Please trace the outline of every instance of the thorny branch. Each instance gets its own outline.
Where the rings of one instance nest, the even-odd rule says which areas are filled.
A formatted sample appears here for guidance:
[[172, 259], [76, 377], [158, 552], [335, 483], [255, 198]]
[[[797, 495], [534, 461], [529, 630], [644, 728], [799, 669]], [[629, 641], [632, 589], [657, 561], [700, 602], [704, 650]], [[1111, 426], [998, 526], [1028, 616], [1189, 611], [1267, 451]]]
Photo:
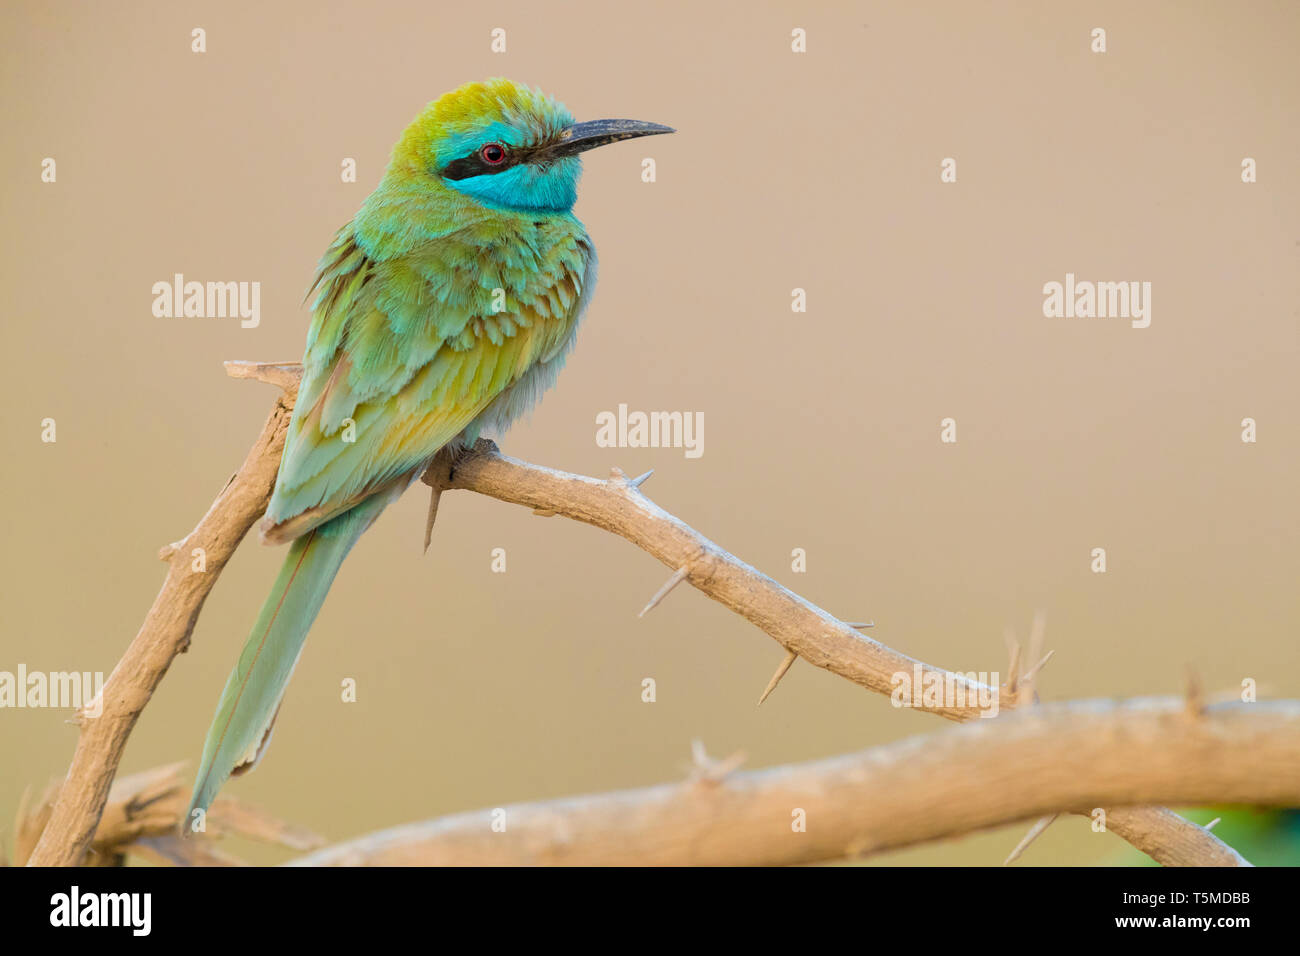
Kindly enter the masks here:
[[[298, 858], [294, 865], [789, 865], [855, 857], [963, 834], [1065, 809], [1082, 811], [1152, 801], [1197, 804], [1222, 801], [1293, 807], [1300, 799], [1300, 701], [1222, 705], [1190, 718], [1181, 699], [1119, 701], [1081, 701], [1052, 704], [848, 755], [755, 771], [705, 774], [681, 783], [469, 812], [374, 833]], [[505, 831], [492, 827], [504, 810]], [[1277, 767], [1277, 773], [1259, 774], [1259, 766]], [[1103, 819], [1108, 828], [1117, 810], [1108, 810]]]
[[[606, 482], [524, 463], [500, 454], [490, 442], [483, 443], [455, 462], [440, 455], [424, 478], [433, 490], [427, 532], [431, 530], [442, 490], [463, 489], [529, 507], [541, 515], [561, 514], [623, 536], [675, 571], [642, 613], [649, 611], [683, 580], [747, 619], [781, 644], [787, 654], [764, 697], [797, 656], [880, 694], [891, 694], [893, 674], [917, 669], [964, 688], [967, 705], [917, 706], [958, 722], [977, 716], [979, 692], [995, 690], [915, 660], [857, 632], [855, 625], [840, 620], [739, 560], [648, 500], [639, 489], [650, 473], [631, 480], [616, 469]], [[140, 630], [103, 687], [101, 716], [92, 720], [78, 714], [80, 733], [72, 762], [29, 861], [30, 865], [76, 865], [82, 861], [96, 833], [129, 733], [175, 656], [187, 649], [194, 623], [220, 572], [252, 524], [267, 508], [301, 371], [297, 364], [230, 362], [226, 368], [233, 377], [260, 379], [284, 389], [246, 460], [189, 536], [163, 549], [159, 556], [170, 563], [167, 578]], [[1172, 865], [1235, 865], [1244, 861], [1212, 834], [1159, 807], [1113, 810], [1109, 828], [1160, 862]], [[1027, 674], [1018, 687], [1013, 676], [1001, 699], [1002, 710], [1033, 701]], [[191, 572], [192, 551], [204, 549], [207, 573]]]
[[[215, 847], [212, 838], [235, 834], [268, 843], [276, 843], [300, 852], [324, 847], [325, 840], [306, 830], [279, 820], [257, 808], [228, 796], [219, 797], [213, 804], [200, 838], [182, 838], [178, 832], [188, 804], [189, 780], [184, 763], [176, 763], [115, 779], [86, 858], [86, 866], [122, 866], [128, 853], [166, 864], [225, 866], [243, 865], [243, 861]], [[57, 783], [33, 801], [26, 793], [18, 811], [15, 829], [15, 865], [24, 865], [49, 818], [58, 790]]]

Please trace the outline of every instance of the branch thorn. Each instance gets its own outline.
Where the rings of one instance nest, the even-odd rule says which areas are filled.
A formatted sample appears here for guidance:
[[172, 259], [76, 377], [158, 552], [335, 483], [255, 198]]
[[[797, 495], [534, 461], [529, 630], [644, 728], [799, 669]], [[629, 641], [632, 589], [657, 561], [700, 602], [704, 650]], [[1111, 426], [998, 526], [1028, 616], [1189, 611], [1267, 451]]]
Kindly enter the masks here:
[[1186, 691], [1186, 713], [1193, 718], [1200, 717], [1205, 711], [1205, 700], [1199, 677], [1193, 669], [1189, 668], [1188, 673]]
[[1057, 818], [1060, 814], [1054, 814], [1039, 819], [1030, 829], [1013, 850], [1003, 863], [1004, 867], [1009, 865], [1021, 856], [1025, 849], [1047, 829]]
[[689, 565], [682, 565], [655, 594], [643, 609], [639, 612], [638, 617], [642, 617], [656, 606], [679, 584], [686, 578], [689, 572]]
[[746, 754], [740, 750], [721, 760], [715, 760], [708, 755], [702, 743], [699, 739], [692, 741], [692, 760], [693, 768], [687, 782], [709, 785], [717, 785], [738, 768], [746, 760]]
[[442, 488], [440, 484], [432, 484], [429, 505], [426, 520], [423, 548], [423, 553], [427, 554], [430, 545], [439, 505]]
[[1032, 667], [1028, 670], [1024, 676], [1025, 682], [1032, 682], [1033, 679], [1055, 654], [1055, 649], [1049, 651]]
[[776, 670], [759, 699], [758, 704], [762, 705], [778, 684], [798, 657], [797, 653], [793, 651], [789, 651]]
[[1010, 658], [1005, 686], [1008, 693], [1014, 696], [1017, 692], [1019, 679], [1019, 672], [1021, 660], [1021, 646], [1009, 632], [1006, 634]]

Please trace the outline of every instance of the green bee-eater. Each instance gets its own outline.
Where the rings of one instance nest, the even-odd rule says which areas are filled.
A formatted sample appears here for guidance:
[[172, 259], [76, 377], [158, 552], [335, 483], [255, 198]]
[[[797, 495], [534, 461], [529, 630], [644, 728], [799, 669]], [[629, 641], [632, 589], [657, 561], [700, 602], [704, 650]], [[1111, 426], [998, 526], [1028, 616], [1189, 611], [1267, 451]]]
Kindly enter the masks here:
[[500, 78], [461, 87], [430, 104], [403, 133], [380, 184], [329, 246], [318, 267], [302, 379], [270, 505], [260, 527], [265, 543], [293, 543], [222, 693], [204, 748], [190, 809], [206, 808], [229, 775], [251, 768], [262, 755], [302, 644], [341, 564], [356, 540], [423, 471], [443, 446], [472, 444], [482, 430], [502, 431], [553, 383], [573, 343], [597, 276], [595, 250], [581, 222], [572, 214], [583, 151], [619, 140], [673, 131], [668, 127], [639, 121], [607, 120], [577, 123], [563, 106], [539, 92]]

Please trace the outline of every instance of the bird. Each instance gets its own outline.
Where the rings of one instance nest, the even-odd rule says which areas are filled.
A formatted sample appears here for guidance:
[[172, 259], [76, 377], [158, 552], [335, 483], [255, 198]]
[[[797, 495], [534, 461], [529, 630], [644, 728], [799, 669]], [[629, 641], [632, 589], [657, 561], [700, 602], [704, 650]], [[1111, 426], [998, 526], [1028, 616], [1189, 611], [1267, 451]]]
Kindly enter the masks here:
[[583, 224], [573, 215], [583, 151], [628, 139], [676, 132], [658, 123], [621, 119], [578, 122], [562, 104], [534, 87], [497, 78], [462, 85], [427, 105], [399, 137], [382, 180], [326, 248], [307, 294], [312, 310], [299, 389], [270, 502], [258, 528], [264, 544], [289, 544], [284, 562], [223, 689], [205, 741], [184, 829], [195, 830], [225, 780], [253, 768], [265, 753], [283, 697], [304, 641], [347, 554], [362, 534], [423, 473], [439, 451], [466, 449], [484, 432], [501, 433], [553, 384], [570, 351], [591, 298], [597, 274], [597, 252]]

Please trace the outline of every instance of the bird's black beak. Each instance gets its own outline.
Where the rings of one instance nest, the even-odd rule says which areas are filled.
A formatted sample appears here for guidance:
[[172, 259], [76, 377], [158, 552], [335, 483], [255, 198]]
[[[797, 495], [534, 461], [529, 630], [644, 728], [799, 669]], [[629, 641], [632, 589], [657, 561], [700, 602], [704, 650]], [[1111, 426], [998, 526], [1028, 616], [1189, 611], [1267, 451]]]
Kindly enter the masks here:
[[569, 126], [562, 131], [558, 141], [546, 151], [553, 157], [570, 156], [594, 148], [627, 139], [676, 132], [671, 127], [649, 122], [625, 119], [607, 119], [577, 123]]

